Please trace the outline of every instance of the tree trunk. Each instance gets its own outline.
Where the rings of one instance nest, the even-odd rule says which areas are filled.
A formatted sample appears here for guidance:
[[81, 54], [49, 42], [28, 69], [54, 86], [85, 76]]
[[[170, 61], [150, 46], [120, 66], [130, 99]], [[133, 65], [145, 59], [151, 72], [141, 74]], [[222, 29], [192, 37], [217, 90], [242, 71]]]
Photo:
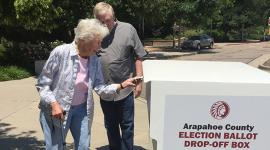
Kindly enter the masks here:
[[142, 21], [142, 39], [144, 39], [144, 35], [145, 27], [144, 29], [145, 25], [145, 17], [143, 12]]
[[241, 31], [241, 41], [244, 41], [244, 24], [242, 24]]

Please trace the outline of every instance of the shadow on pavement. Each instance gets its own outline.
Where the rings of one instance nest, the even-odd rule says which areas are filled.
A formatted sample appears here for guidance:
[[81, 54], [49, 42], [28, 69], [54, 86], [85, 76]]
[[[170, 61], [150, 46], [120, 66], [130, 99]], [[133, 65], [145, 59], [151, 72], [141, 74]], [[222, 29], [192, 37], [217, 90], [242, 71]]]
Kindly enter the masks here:
[[12, 150], [16, 149], [21, 150], [39, 150], [44, 149], [43, 142], [38, 140], [34, 137], [31, 137], [31, 134], [36, 133], [36, 131], [32, 131], [32, 130], [15, 135], [9, 134], [9, 132], [16, 128], [15, 127], [11, 127], [11, 125], [6, 123], [0, 122], [0, 145], [1, 149], [8, 150]]
[[150, 53], [142, 59], [147, 60], [158, 60], [156, 59], [160, 60], [164, 60], [169, 59], [175, 57], [180, 57], [178, 55], [172, 56], [168, 56], [162, 53], [157, 52], [155, 53]]
[[218, 53], [218, 52], [211, 50], [204, 50], [204, 49], [200, 51], [196, 54], [213, 54]]
[[[97, 150], [110, 150], [108, 145], [104, 146], [101, 147], [95, 149]], [[146, 150], [146, 149], [140, 146], [134, 146], [134, 150]]]
[[269, 67], [270, 67], [270, 59], [265, 62], [264, 63], [263, 65]]
[[[16, 129], [16, 127], [12, 127], [11, 125], [6, 123], [0, 122], [0, 149], [3, 150], [45, 150], [44, 141], [39, 140], [35, 137], [31, 136], [32, 134], [38, 132], [32, 130], [25, 132], [21, 132], [20, 134], [14, 135], [10, 134], [9, 132], [15, 129]], [[73, 149], [73, 145], [68, 143], [67, 144], [67, 150]], [[29, 128], [31, 128], [30, 126]]]

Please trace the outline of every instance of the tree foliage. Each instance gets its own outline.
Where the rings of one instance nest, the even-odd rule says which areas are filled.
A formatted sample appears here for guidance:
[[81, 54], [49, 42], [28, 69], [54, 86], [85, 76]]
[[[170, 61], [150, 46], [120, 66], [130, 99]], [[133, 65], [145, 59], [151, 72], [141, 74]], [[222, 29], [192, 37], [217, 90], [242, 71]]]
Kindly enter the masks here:
[[[164, 35], [172, 34], [172, 25], [176, 22], [190, 29], [202, 30], [209, 32], [215, 31], [223, 34], [224, 39], [228, 38], [230, 33], [238, 33], [242, 34], [248, 30], [246, 29], [257, 29], [258, 27], [262, 27], [266, 28], [267, 24], [267, 19], [270, 15], [270, 0], [104, 0], [113, 6], [118, 20], [128, 22], [134, 25], [138, 30], [140, 35], [152, 36], [157, 31]], [[44, 39], [53, 40], [58, 39], [66, 41], [72, 41], [73, 28], [77, 25], [79, 19], [92, 16], [92, 10], [95, 4], [101, 0], [79, 0], [75, 1], [67, 0], [0, 0], [0, 30], [2, 34], [1, 36], [6, 36], [10, 35], [12, 30], [14, 32], [12, 37], [15, 39], [19, 37], [23, 39], [27, 39], [31, 37], [40, 37], [40, 39]]]
[[26, 29], [31, 30], [38, 30], [47, 31], [49, 32], [57, 27], [57, 24], [53, 23], [54, 19], [58, 18], [63, 11], [64, 10], [60, 7], [54, 7], [52, 4], [52, 0], [15, 0], [14, 3], [15, 10], [16, 14], [16, 18], [21, 25]]
[[[31, 40], [29, 34], [34, 34], [37, 36], [36, 39], [46, 37], [50, 34], [56, 39], [62, 39], [70, 41], [73, 28], [75, 27], [79, 19], [85, 18], [90, 16], [91, 9], [93, 5], [93, 1], [89, 0], [79, 0], [75, 1], [65, 0], [1, 0], [0, 3], [0, 31], [6, 36], [13, 38], [17, 40], [15, 35], [19, 33], [26, 40]], [[11, 30], [15, 32], [12, 33], [8, 32]]]

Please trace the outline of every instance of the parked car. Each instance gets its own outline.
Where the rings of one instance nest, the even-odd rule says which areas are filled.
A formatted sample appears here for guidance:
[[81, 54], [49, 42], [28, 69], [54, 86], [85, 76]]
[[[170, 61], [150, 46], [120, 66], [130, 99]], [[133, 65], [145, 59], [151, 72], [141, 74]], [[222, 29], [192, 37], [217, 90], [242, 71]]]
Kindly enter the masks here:
[[270, 35], [265, 35], [259, 39], [261, 40], [259, 41], [270, 41]]
[[197, 36], [193, 36], [191, 37], [187, 40], [182, 43], [181, 48], [184, 49], [194, 49], [201, 50], [203, 48], [207, 48], [205, 47], [212, 48], [213, 48], [214, 44], [214, 42], [213, 38], [207, 35], [201, 35]]

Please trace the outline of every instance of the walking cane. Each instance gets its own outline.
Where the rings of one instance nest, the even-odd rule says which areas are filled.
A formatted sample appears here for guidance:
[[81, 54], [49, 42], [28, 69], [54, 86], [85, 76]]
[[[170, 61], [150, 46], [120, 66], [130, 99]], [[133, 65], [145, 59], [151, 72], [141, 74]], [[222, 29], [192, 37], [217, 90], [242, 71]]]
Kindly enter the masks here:
[[[63, 150], [65, 150], [66, 144], [63, 133], [64, 131], [62, 130], [64, 130], [62, 121], [64, 120], [60, 119], [60, 123], [61, 133], [62, 142]], [[63, 116], [67, 115], [66, 114], [66, 111], [63, 111]]]

